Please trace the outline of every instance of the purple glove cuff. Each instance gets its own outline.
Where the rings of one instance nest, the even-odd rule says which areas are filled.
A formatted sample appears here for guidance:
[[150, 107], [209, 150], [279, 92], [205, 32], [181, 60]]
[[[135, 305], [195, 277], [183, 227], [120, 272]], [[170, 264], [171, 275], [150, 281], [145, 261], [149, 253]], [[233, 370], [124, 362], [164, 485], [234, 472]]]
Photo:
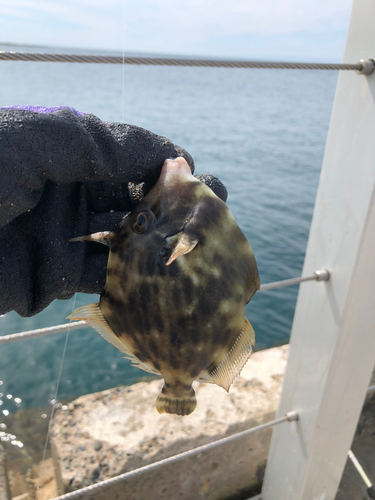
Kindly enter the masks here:
[[67, 106], [59, 106], [48, 108], [43, 106], [33, 105], [11, 105], [13, 106], [9, 106], [1, 107], [0, 109], [18, 109], [45, 114], [49, 114], [58, 111], [58, 110], [67, 109], [71, 110], [76, 116], [81, 116], [87, 114], [83, 112], [80, 112], [71, 107]]

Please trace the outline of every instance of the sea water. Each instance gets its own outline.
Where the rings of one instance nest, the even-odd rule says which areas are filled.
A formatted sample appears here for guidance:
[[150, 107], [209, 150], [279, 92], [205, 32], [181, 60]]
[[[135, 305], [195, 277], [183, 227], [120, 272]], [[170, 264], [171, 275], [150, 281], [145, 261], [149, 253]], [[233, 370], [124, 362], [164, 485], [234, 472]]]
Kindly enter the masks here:
[[[66, 105], [97, 116], [104, 121], [123, 122], [140, 126], [167, 137], [190, 152], [195, 161], [196, 173], [212, 173], [223, 181], [229, 192], [228, 205], [254, 250], [262, 283], [300, 276], [304, 258], [337, 79], [337, 71], [323, 71], [133, 66], [59, 63], [6, 62], [0, 61], [0, 106], [34, 104], [48, 107]], [[0, 390], [1, 412], [43, 405], [54, 399], [66, 335], [62, 333], [0, 346]], [[71, 332], [67, 343], [58, 395], [59, 400], [101, 390], [121, 384], [131, 384], [147, 375], [122, 358], [119, 351], [100, 337], [94, 330], [88, 328]], [[296, 286], [256, 294], [245, 310], [256, 332], [256, 350], [288, 343], [298, 290]], [[21, 318], [13, 311], [0, 318], [0, 335], [7, 334], [64, 323], [73, 306], [70, 301], [55, 301], [41, 313], [31, 318]], [[57, 49], [0, 45], [0, 49], [33, 52], [57, 52]], [[75, 307], [97, 301], [97, 296], [77, 294]], [[82, 53], [86, 51], [60, 50], [59, 52]]]

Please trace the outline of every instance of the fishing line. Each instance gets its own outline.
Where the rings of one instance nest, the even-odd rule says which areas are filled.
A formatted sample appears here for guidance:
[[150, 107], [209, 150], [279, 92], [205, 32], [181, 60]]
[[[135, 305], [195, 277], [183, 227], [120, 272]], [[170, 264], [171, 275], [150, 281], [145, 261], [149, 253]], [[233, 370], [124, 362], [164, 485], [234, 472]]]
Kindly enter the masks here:
[[[69, 339], [70, 327], [67, 332], [61, 360], [60, 367], [57, 380], [55, 393], [54, 397], [51, 402], [52, 404], [52, 408], [48, 425], [47, 433], [45, 443], [42, 460], [44, 461], [45, 459], [46, 452], [49, 439], [50, 431], [53, 417], [56, 406], [58, 392], [61, 379], [63, 365], [65, 357], [68, 340]], [[73, 301], [71, 314], [74, 312], [75, 306], [76, 301], [77, 293], [75, 293]]]
[[122, 67], [122, 123], [124, 123], [125, 119], [125, 37], [126, 19], [125, 15], [126, 11], [126, 0], [124, 0], [123, 3], [123, 40]]
[[[68, 341], [70, 332], [70, 326], [67, 332], [61, 360], [59, 372], [57, 380], [55, 394], [53, 400], [51, 401], [52, 405], [52, 408], [48, 425], [47, 433], [44, 447], [43, 456], [42, 460], [44, 461], [48, 444], [52, 421], [57, 404], [57, 398], [62, 372], [66, 351]], [[126, 24], [125, 20], [126, 4], [126, 0], [123, 0], [123, 30], [122, 65], [122, 124], [125, 120], [125, 32]], [[77, 293], [75, 293], [72, 306], [72, 314], [75, 308]]]

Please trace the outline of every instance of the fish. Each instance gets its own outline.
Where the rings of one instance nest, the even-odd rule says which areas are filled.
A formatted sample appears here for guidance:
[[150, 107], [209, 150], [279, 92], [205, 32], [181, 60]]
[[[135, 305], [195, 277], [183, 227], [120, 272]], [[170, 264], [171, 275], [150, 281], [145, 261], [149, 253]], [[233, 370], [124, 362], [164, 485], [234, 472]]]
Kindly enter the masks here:
[[83, 320], [91, 326], [103, 337], [133, 361], [134, 366], [163, 377], [164, 384], [155, 406], [159, 413], [187, 415], [193, 412], [197, 404], [192, 382], [214, 383], [228, 391], [234, 379], [241, 371], [251, 354], [255, 339], [253, 327], [245, 316], [245, 306], [259, 289], [260, 283], [256, 261], [250, 245], [226, 204], [207, 186], [194, 177], [185, 158], [166, 159], [156, 184], [132, 212], [126, 215], [114, 231], [107, 231], [74, 238], [69, 241], [95, 241], [109, 246], [106, 282], [99, 302], [78, 308], [68, 318], [72, 320]]

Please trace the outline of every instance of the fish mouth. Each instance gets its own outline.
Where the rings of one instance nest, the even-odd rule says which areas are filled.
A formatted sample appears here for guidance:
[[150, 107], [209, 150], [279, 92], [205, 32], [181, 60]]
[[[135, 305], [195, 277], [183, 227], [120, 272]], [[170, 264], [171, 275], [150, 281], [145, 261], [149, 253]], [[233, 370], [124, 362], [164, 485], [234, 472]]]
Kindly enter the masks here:
[[186, 160], [182, 157], [179, 157], [175, 159], [167, 159], [165, 160], [160, 174], [159, 181], [167, 181], [170, 177], [178, 175], [186, 177], [193, 177], [191, 170]]

